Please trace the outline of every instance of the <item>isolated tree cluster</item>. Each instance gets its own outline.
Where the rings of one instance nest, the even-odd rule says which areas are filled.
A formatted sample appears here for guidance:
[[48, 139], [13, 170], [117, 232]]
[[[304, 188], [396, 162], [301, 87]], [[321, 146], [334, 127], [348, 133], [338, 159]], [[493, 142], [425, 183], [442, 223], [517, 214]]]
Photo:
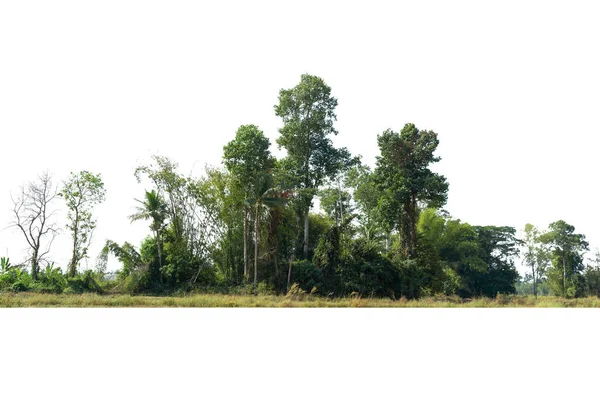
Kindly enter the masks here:
[[[387, 130], [376, 136], [380, 152], [372, 169], [344, 148], [334, 146], [337, 99], [321, 78], [305, 74], [294, 88], [282, 89], [273, 110], [282, 122], [276, 144], [287, 155], [277, 159], [271, 152], [271, 143], [257, 125], [240, 125], [233, 139], [223, 147], [222, 166], [207, 167], [201, 177], [181, 175], [176, 161], [155, 155], [150, 162], [135, 169], [135, 179], [146, 187], [135, 200], [136, 210], [129, 218], [131, 222], [146, 221], [149, 234], [139, 245], [108, 240], [97, 258], [95, 271], [81, 271], [80, 262], [86, 258], [96, 225], [93, 209], [106, 198], [101, 176], [87, 171], [72, 173], [60, 188], [54, 185], [48, 172], [22, 188], [14, 199], [13, 222], [29, 247], [29, 257], [24, 266], [14, 266], [5, 258], [0, 273], [0, 290], [96, 291], [119, 290], [131, 293], [170, 293], [193, 290], [235, 293], [273, 293], [306, 292], [329, 297], [354, 295], [393, 298], [431, 296], [491, 297], [517, 292], [575, 297], [598, 293], [600, 286], [600, 254], [592, 265], [584, 266], [585, 237], [564, 221], [554, 222], [543, 232], [528, 223], [520, 239], [515, 228], [506, 226], [474, 226], [452, 217], [444, 209], [450, 187], [445, 177], [430, 168], [441, 159], [435, 154], [440, 141], [437, 134], [408, 123], [399, 131]], [[53, 240], [63, 227], [72, 238], [72, 253], [64, 271], [57, 268], [47, 258]], [[68, 210], [67, 221], [62, 227], [56, 219], [52, 207], [61, 198]], [[106, 279], [106, 264], [112, 255], [122, 264], [115, 280]], [[521, 279], [514, 265], [520, 253], [530, 273]], [[318, 198], [321, 210], [313, 208]]]

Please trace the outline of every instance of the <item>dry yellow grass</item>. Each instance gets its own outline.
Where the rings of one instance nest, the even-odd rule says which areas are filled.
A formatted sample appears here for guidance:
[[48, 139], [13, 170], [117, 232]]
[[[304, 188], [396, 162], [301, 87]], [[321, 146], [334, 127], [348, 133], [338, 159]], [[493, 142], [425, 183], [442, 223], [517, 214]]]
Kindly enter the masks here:
[[509, 296], [496, 299], [481, 298], [463, 301], [455, 297], [424, 298], [417, 300], [400, 300], [361, 298], [356, 297], [336, 299], [330, 299], [308, 295], [279, 296], [263, 295], [256, 296], [238, 295], [196, 294], [177, 297], [166, 296], [162, 297], [148, 296], [108, 295], [84, 294], [80, 295], [66, 294], [12, 293], [1, 293], [0, 298], [0, 307], [76, 307], [80, 308], [91, 307], [210, 307], [278, 307], [357, 307], [386, 308], [395, 307], [434, 308], [441, 307], [482, 308], [541, 307], [545, 308], [582, 307], [600, 307], [600, 299], [593, 297], [578, 299], [566, 299], [555, 297], [540, 297], [536, 299], [531, 296]]

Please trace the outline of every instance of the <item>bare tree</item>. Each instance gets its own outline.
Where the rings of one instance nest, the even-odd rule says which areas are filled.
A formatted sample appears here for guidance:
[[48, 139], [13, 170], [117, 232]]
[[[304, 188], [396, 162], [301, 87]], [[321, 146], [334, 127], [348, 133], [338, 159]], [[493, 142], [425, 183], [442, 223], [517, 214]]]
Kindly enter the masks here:
[[[49, 252], [53, 241], [58, 233], [57, 222], [52, 219], [56, 211], [49, 211], [49, 205], [57, 196], [57, 189], [52, 183], [52, 176], [47, 172], [38, 175], [37, 180], [22, 186], [20, 195], [15, 199], [11, 196], [14, 206], [13, 210], [14, 214], [13, 227], [17, 227], [23, 234], [30, 248], [28, 261], [31, 266], [31, 274], [33, 279], [36, 280], [40, 269], [40, 264], [45, 258]], [[42, 248], [42, 242], [46, 243]]]

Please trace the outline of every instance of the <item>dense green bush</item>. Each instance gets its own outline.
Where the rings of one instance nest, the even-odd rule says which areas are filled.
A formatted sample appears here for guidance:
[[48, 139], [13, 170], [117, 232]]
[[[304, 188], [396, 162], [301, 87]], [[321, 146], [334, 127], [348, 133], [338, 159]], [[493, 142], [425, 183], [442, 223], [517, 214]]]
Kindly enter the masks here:
[[401, 285], [400, 272], [396, 265], [377, 251], [377, 244], [360, 239], [351, 244], [349, 257], [343, 260], [340, 269], [339, 287], [336, 294], [341, 296], [357, 293], [363, 296], [396, 298], [401, 296]]
[[312, 263], [303, 259], [302, 261], [297, 261], [293, 263], [292, 272], [292, 282], [297, 284], [303, 290], [307, 292], [311, 292], [313, 288], [317, 288], [317, 293], [324, 294], [320, 291], [323, 289], [323, 277], [320, 269], [319, 269]]

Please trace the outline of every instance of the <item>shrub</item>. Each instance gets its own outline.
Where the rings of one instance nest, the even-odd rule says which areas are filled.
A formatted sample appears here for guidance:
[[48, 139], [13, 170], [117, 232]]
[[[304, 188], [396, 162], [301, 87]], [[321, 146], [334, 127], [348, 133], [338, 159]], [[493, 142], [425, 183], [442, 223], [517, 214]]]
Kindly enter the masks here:
[[352, 293], [356, 293], [363, 296], [386, 297], [396, 298], [402, 295], [401, 277], [399, 268], [392, 262], [384, 256], [380, 255], [375, 244], [359, 239], [352, 244], [350, 250], [350, 256], [345, 259], [340, 269], [340, 284], [336, 294], [341, 295], [347, 295]]
[[311, 292], [314, 287], [320, 294], [320, 291], [323, 287], [323, 279], [321, 271], [312, 263], [303, 259], [302, 261], [297, 261], [293, 263], [292, 272], [292, 282], [296, 283], [300, 288], [306, 292]]

